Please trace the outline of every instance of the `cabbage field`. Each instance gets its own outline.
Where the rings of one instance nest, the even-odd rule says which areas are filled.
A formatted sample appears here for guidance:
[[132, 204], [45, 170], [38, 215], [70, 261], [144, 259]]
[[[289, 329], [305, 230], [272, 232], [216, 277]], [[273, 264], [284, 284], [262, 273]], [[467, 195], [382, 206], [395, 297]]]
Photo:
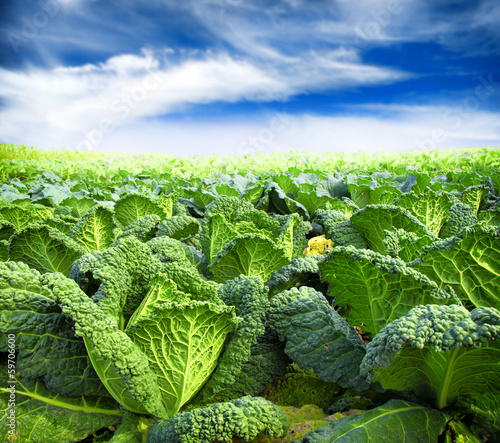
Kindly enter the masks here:
[[4, 441], [50, 443], [84, 443], [341, 442], [499, 442], [500, 430], [500, 148], [428, 152], [339, 154], [298, 152], [240, 157], [178, 157], [163, 155], [110, 155], [72, 151], [48, 151], [3, 144], [0, 148], [0, 436]]

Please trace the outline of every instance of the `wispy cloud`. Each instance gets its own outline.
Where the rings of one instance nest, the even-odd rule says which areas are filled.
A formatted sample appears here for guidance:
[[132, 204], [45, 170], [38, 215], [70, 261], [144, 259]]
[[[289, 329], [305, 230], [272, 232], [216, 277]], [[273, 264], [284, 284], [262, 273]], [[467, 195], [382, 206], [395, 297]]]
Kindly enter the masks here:
[[[494, 0], [464, 3], [465, 13], [448, 1], [382, 0], [345, 1], [261, 0], [250, 2], [239, 0], [153, 0], [145, 4], [134, 0], [99, 2], [88, 0], [45, 0], [59, 6], [50, 13], [39, 4], [36, 10], [19, 3], [19, 17], [9, 20], [2, 41], [11, 33], [21, 33], [27, 19], [37, 31], [19, 47], [15, 67], [0, 67], [0, 133], [4, 141], [23, 143], [32, 138], [37, 145], [99, 148], [108, 149], [113, 141], [125, 147], [145, 131], [168, 139], [168, 133], [192, 147], [197, 146], [199, 133], [213, 133], [200, 113], [208, 104], [226, 104], [228, 110], [214, 126], [229, 131], [227, 137], [215, 131], [226, 151], [235, 151], [235, 139], [243, 139], [254, 130], [259, 117], [254, 114], [236, 124], [231, 115], [231, 104], [251, 103], [266, 108], [299, 101], [306, 97], [321, 96], [321, 107], [302, 109], [296, 107], [288, 133], [296, 132], [284, 144], [299, 148], [313, 146], [323, 150], [334, 131], [344, 147], [379, 146], [397, 143], [400, 148], [414, 146], [414, 139], [433, 140], [432, 131], [442, 109], [466, 99], [477, 86], [477, 74], [496, 72], [486, 64], [484, 70], [472, 63], [432, 65], [438, 56], [450, 60], [466, 60], [500, 52], [499, 33], [500, 5]], [[451, 147], [461, 136], [473, 145], [498, 136], [493, 99], [480, 102], [443, 141], [435, 142], [436, 147]], [[415, 69], [414, 57], [405, 52], [407, 43], [439, 46], [440, 54], [432, 52], [422, 58], [428, 70]], [[180, 113], [190, 120], [192, 110], [197, 112], [195, 120], [185, 127], [191, 133], [183, 136], [170, 120], [171, 115]], [[440, 76], [454, 80], [470, 76], [470, 84], [441, 81], [426, 89], [421, 79]], [[48, 18], [43, 26], [36, 25], [35, 14], [44, 12]], [[332, 105], [344, 108], [344, 117], [333, 117]], [[382, 56], [375, 50], [388, 48], [394, 50]], [[470, 136], [480, 127], [484, 135]], [[6, 46], [0, 54], [9, 53]]]
[[139, 55], [125, 54], [113, 57], [102, 63], [52, 69], [33, 69], [21, 72], [17, 71], [0, 70], [3, 82], [0, 88], [0, 94], [5, 100], [0, 129], [3, 134], [11, 137], [25, 131], [26, 122], [52, 130], [84, 133], [95, 127], [104, 119], [112, 121], [115, 126], [132, 122], [141, 118], [165, 115], [194, 105], [218, 102], [235, 102], [243, 100], [262, 101], [284, 100], [296, 94], [396, 81], [407, 75], [395, 70], [362, 64], [355, 54], [342, 51], [327, 53], [310, 52], [299, 57], [272, 64], [255, 62], [241, 57], [234, 57], [226, 53], [215, 53], [211, 51], [183, 54], [168, 54], [160, 59], [151, 52], [145, 50]]

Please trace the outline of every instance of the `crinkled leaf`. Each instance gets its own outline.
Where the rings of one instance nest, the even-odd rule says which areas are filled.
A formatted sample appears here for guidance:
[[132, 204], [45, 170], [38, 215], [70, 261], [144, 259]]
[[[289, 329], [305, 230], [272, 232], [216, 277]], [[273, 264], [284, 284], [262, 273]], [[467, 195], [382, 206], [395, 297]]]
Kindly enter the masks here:
[[406, 209], [419, 220], [436, 236], [438, 236], [441, 228], [450, 216], [450, 210], [454, 202], [448, 197], [446, 193], [437, 193], [434, 191], [430, 190], [421, 196], [413, 193], [404, 195], [394, 204]]
[[251, 277], [240, 275], [219, 288], [219, 297], [229, 306], [234, 306], [237, 315], [241, 320], [231, 337], [219, 361], [217, 368], [200, 394], [199, 399], [204, 403], [223, 396], [226, 389], [231, 388], [238, 373], [240, 373], [243, 365], [251, 356], [251, 346], [257, 343], [257, 338], [265, 332], [264, 322], [269, 305], [267, 293], [268, 291], [259, 277]]
[[288, 263], [289, 257], [285, 248], [279, 247], [268, 237], [260, 234], [244, 234], [237, 237], [225, 245], [223, 249], [219, 252], [213, 264], [209, 265], [208, 269], [213, 275], [216, 282], [224, 282], [240, 275], [241, 274], [249, 276], [260, 276], [265, 282], [269, 279], [272, 273]]
[[364, 344], [353, 329], [329, 304], [322, 294], [304, 285], [299, 289], [294, 288], [276, 295], [270, 300], [271, 306], [268, 316], [268, 325], [279, 335], [282, 340], [286, 339], [285, 353], [303, 369], [314, 369], [319, 378], [324, 381], [336, 383], [345, 388], [350, 387], [359, 390], [367, 389], [368, 385], [359, 374], [359, 366], [365, 354]]
[[122, 239], [129, 236], [132, 236], [143, 242], [146, 242], [152, 239], [155, 235], [158, 229], [158, 226], [160, 222], [160, 218], [156, 214], [147, 215], [142, 217], [124, 228], [120, 233], [116, 239]]
[[230, 441], [233, 436], [249, 442], [262, 433], [270, 437], [279, 437], [285, 434], [289, 427], [289, 423], [286, 414], [270, 402], [260, 397], [251, 397], [247, 396], [225, 403], [221, 403], [177, 414], [172, 419], [153, 425], [148, 436], [148, 443], [210, 443], [214, 441]]
[[104, 250], [112, 244], [114, 240], [114, 231], [115, 225], [113, 219], [113, 212], [109, 209], [101, 205], [96, 205], [86, 213], [74, 227], [70, 230], [69, 237], [71, 238], [88, 252]]
[[48, 388], [63, 395], [100, 395], [107, 394], [92, 366], [82, 340], [74, 335], [74, 324], [69, 318], [63, 315], [57, 301], [57, 295], [52, 292], [45, 282], [45, 277], [35, 270], [22, 263], [9, 262], [0, 264], [0, 332], [3, 337], [2, 344], [6, 347], [5, 341], [8, 334], [15, 334], [17, 350], [16, 357], [16, 369], [26, 379], [43, 381]]
[[432, 305], [415, 307], [404, 316], [386, 326], [367, 346], [367, 352], [361, 366], [362, 373], [371, 372], [371, 378], [381, 383], [385, 389], [405, 390], [410, 389], [422, 398], [435, 404], [439, 410], [458, 401], [467, 404], [467, 398], [484, 392], [500, 395], [500, 312], [493, 308], [477, 308], [470, 312], [457, 305], [444, 306]]
[[[336, 210], [318, 210], [316, 213], [316, 223], [320, 224], [325, 229], [325, 237], [333, 241], [334, 245], [345, 246], [351, 245], [360, 248], [366, 248], [367, 244], [360, 234], [360, 232], [354, 227], [349, 218], [344, 212]], [[355, 210], [352, 208], [351, 214]]]
[[149, 365], [157, 376], [157, 382], [162, 394], [162, 400], [169, 418], [176, 414], [181, 406], [190, 400], [206, 381], [215, 368], [227, 334], [233, 331], [238, 323], [233, 308], [208, 302], [181, 300], [177, 303], [169, 300], [177, 298], [175, 292], [176, 285], [172, 281], [173, 292], [163, 289], [161, 293], [153, 291], [144, 301], [130, 320], [126, 330], [127, 334], [148, 359]]
[[170, 211], [164, 206], [161, 205], [159, 201], [143, 195], [137, 194], [128, 194], [118, 201], [115, 206], [115, 217], [122, 226], [127, 226], [144, 216], [153, 214], [158, 216], [162, 220], [172, 216], [171, 211], [172, 207], [170, 205]]
[[462, 233], [465, 229], [474, 227], [477, 223], [478, 219], [474, 212], [469, 205], [459, 202], [453, 204], [450, 210], [450, 215], [448, 220], [442, 227], [438, 237], [445, 239], [456, 236]]
[[41, 272], [60, 272], [68, 277], [73, 262], [85, 253], [85, 249], [73, 240], [58, 230], [45, 225], [33, 224], [29, 226], [13, 235], [10, 241], [10, 260], [15, 261], [22, 261], [31, 267]]
[[21, 207], [16, 205], [11, 205], [0, 208], [0, 218], [9, 222], [19, 231], [30, 224], [41, 222], [46, 219], [52, 217], [53, 211], [49, 208], [39, 205], [30, 205]]
[[335, 304], [345, 308], [344, 314], [351, 325], [358, 327], [374, 336], [379, 330], [392, 321], [404, 315], [412, 308], [419, 305], [428, 303], [445, 304], [456, 302], [454, 294], [438, 288], [437, 284], [424, 275], [407, 266], [403, 261], [379, 254], [369, 250], [358, 250], [352, 247], [337, 247], [318, 264], [322, 281], [330, 284], [329, 295], [335, 297]]
[[80, 218], [92, 208], [95, 204], [94, 199], [86, 197], [80, 198], [73, 196], [66, 198], [59, 203], [59, 206], [65, 206], [71, 209], [71, 215], [75, 217]]
[[158, 229], [158, 236], [167, 236], [181, 241], [189, 238], [197, 234], [200, 229], [200, 223], [196, 218], [186, 215], [182, 215], [180, 216], [174, 216], [161, 222]]
[[[361, 234], [370, 248], [374, 251], [382, 254], [386, 254], [390, 251], [394, 251], [394, 238], [387, 239], [387, 235], [396, 231], [407, 232], [412, 238], [410, 241], [398, 242], [399, 258], [407, 262], [414, 260], [420, 256], [424, 247], [436, 240], [436, 236], [429, 231], [423, 224], [406, 210], [394, 205], [368, 205], [363, 209], [355, 213], [351, 218], [351, 223]], [[396, 238], [405, 237], [400, 234], [396, 234]]]
[[489, 306], [500, 309], [500, 294], [498, 289], [500, 285], [500, 227], [479, 226], [474, 229], [468, 229], [458, 236], [451, 239], [436, 242], [429, 248], [423, 258], [422, 263], [415, 266], [418, 271], [423, 273], [442, 286], [451, 285], [461, 300], [474, 306]]
[[16, 229], [16, 227], [11, 223], [5, 220], [0, 220], [0, 240], [3, 240], [8, 241], [13, 234], [15, 233]]

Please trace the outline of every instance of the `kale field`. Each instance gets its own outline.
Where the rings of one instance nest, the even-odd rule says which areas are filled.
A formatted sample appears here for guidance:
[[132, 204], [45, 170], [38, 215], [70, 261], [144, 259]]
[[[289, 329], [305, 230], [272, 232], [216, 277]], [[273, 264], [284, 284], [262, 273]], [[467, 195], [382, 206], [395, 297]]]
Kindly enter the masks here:
[[3, 144], [0, 150], [0, 437], [6, 441], [48, 443], [84, 443], [339, 442], [499, 442], [500, 433], [500, 148], [452, 151], [363, 154], [316, 154], [303, 152], [242, 157], [196, 157], [109, 155], [71, 151], [45, 151]]

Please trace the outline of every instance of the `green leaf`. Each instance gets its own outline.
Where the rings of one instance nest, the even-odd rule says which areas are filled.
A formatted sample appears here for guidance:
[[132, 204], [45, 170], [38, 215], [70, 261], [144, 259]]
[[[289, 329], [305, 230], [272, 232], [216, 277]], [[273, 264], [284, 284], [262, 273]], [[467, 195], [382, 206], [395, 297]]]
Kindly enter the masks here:
[[30, 224], [41, 222], [47, 218], [51, 218], [53, 213], [52, 209], [39, 205], [30, 205], [22, 207], [15, 205], [10, 205], [5, 207], [0, 207], [0, 218], [14, 225], [17, 230], [21, 230], [22, 229]]
[[290, 427], [286, 414], [270, 402], [260, 397], [252, 397], [246, 396], [226, 403], [221, 403], [177, 414], [172, 419], [154, 424], [148, 436], [148, 443], [162, 443], [166, 442], [179, 443], [210, 443], [216, 441], [231, 441], [233, 436], [247, 442], [251, 441], [261, 433], [270, 437], [282, 437]]
[[[147, 215], [157, 215], [162, 220], [171, 216], [172, 205], [166, 204], [171, 200], [166, 200], [162, 203], [144, 195], [136, 194], [129, 194], [119, 200], [115, 206], [115, 217], [122, 226], [126, 226]], [[168, 209], [170, 206], [170, 212]]]
[[155, 235], [157, 231], [160, 219], [157, 215], [151, 214], [152, 215], [147, 215], [137, 220], [124, 228], [118, 236], [117, 239], [121, 239], [130, 236], [132, 236], [143, 242], [146, 242], [152, 239]]
[[66, 199], [71, 192], [67, 184], [63, 183], [61, 184], [44, 184], [42, 189], [38, 193], [33, 193], [32, 197], [33, 201], [55, 207], [61, 204], [62, 201]]
[[318, 195], [316, 191], [305, 192], [299, 191], [297, 197], [297, 201], [305, 207], [309, 214], [314, 214], [315, 211], [319, 209], [332, 209], [333, 204], [337, 204], [341, 202], [340, 201], [328, 195]]
[[54, 228], [44, 225], [31, 224], [31, 225], [18, 232], [11, 237], [9, 252], [11, 261], [21, 261], [27, 264], [31, 267], [41, 272], [60, 272], [68, 277], [73, 262], [83, 255], [86, 251], [83, 247], [67, 236]]
[[273, 273], [270, 279], [266, 282], [266, 286], [270, 288], [269, 296], [271, 297], [280, 292], [301, 284], [308, 282], [310, 283], [312, 279], [311, 276], [315, 274], [318, 279], [319, 272], [318, 261], [322, 260], [322, 256], [317, 255], [313, 255], [308, 257], [294, 259], [278, 270]]
[[478, 220], [476, 215], [469, 205], [457, 201], [450, 210], [450, 216], [447, 222], [443, 225], [439, 235], [440, 238], [447, 239], [461, 234], [465, 229], [472, 228], [476, 225]]
[[249, 360], [251, 353], [251, 346], [257, 343], [257, 338], [265, 333], [264, 323], [269, 306], [267, 289], [259, 277], [249, 277], [241, 275], [219, 288], [219, 297], [229, 306], [234, 306], [240, 322], [231, 337], [219, 361], [217, 368], [198, 396], [202, 403], [213, 402], [214, 398], [219, 398], [224, 395], [224, 391], [232, 388], [236, 377], [241, 371], [243, 364]]
[[140, 416], [129, 411], [124, 411], [121, 423], [117, 431], [113, 435], [109, 443], [142, 443], [145, 441], [150, 425], [150, 419], [143, 416]]
[[478, 221], [482, 222], [486, 225], [491, 226], [500, 226], [500, 211], [498, 207], [497, 208], [479, 212], [478, 217]]
[[165, 262], [182, 262], [185, 266], [190, 264], [196, 268], [200, 274], [204, 274], [206, 270], [206, 258], [200, 251], [191, 246], [189, 246], [182, 242], [169, 237], [161, 236], [151, 239], [147, 244], [148, 246], [160, 261]]
[[229, 243], [235, 236], [234, 228], [226, 219], [222, 214], [214, 214], [210, 221], [210, 231], [208, 243], [205, 243], [204, 248], [204, 252], [207, 257], [207, 262], [210, 266], [215, 261], [218, 252], [223, 248], [225, 244]]
[[445, 416], [438, 411], [416, 404], [399, 400], [391, 400], [385, 404], [361, 414], [342, 418], [311, 432], [301, 439], [295, 442], [300, 443], [329, 443], [333, 442], [340, 443], [354, 442], [359, 443], [396, 442], [403, 441], [421, 443], [435, 443], [438, 437], [444, 430], [447, 420]]
[[[96, 372], [108, 391], [121, 405], [127, 409], [140, 414], [150, 413], [158, 417], [165, 417], [167, 414], [161, 400], [161, 393], [156, 382], [156, 375], [152, 372], [144, 355], [139, 349], [119, 327], [118, 321], [113, 317], [105, 312], [79, 289], [75, 282], [64, 277], [59, 274], [53, 274], [49, 281], [49, 285], [53, 292], [58, 295], [59, 301], [64, 313], [72, 318], [75, 322], [75, 331], [76, 335], [83, 337], [88, 353]], [[117, 294], [110, 293], [108, 298], [114, 298]], [[110, 306], [114, 301], [104, 299]], [[121, 300], [114, 300], [115, 304]]]
[[241, 191], [240, 198], [244, 199], [248, 201], [253, 205], [256, 205], [260, 199], [266, 184], [258, 182], [253, 185], [248, 187], [245, 189]]
[[0, 261], [3, 262], [8, 261], [9, 255], [8, 242], [5, 240], [0, 240]]
[[361, 366], [362, 373], [372, 372], [370, 378], [381, 383], [384, 389], [393, 389], [401, 391], [409, 389], [425, 400], [434, 403], [439, 410], [459, 401], [466, 405], [469, 398], [482, 393], [500, 395], [500, 312], [493, 308], [477, 308], [469, 313], [466, 309], [457, 305], [444, 306], [427, 305], [414, 308], [405, 316], [389, 324], [368, 344], [366, 355]]
[[357, 390], [367, 389], [368, 385], [359, 374], [359, 366], [365, 354], [364, 344], [353, 329], [328, 303], [326, 299], [322, 294], [304, 285], [299, 290], [295, 288], [275, 295], [270, 301], [271, 305], [268, 315], [268, 326], [277, 333], [282, 341], [286, 339], [285, 353], [303, 369], [313, 369], [320, 379], [327, 382], [337, 383], [344, 388], [352, 387]]
[[466, 204], [470, 206], [474, 214], [477, 214], [480, 208], [483, 198], [491, 190], [487, 186], [481, 185], [477, 185], [475, 186], [471, 186], [464, 191], [462, 197], [461, 201]]
[[241, 274], [249, 276], [260, 276], [265, 282], [269, 279], [272, 273], [288, 263], [289, 259], [288, 251], [282, 247], [278, 247], [269, 237], [259, 234], [244, 234], [238, 236], [225, 245], [223, 249], [219, 252], [214, 262], [208, 266], [208, 270], [213, 274], [215, 282], [223, 282], [235, 278]]
[[114, 231], [115, 225], [113, 221], [113, 212], [107, 207], [100, 205], [96, 205], [86, 213], [76, 225], [70, 230], [69, 237], [71, 238], [88, 252], [97, 251], [102, 251], [111, 245], [114, 240]]
[[7, 221], [3, 220], [0, 220], [0, 240], [8, 241], [13, 234], [14, 234], [16, 230], [15, 226], [11, 223]]
[[500, 294], [498, 290], [500, 283], [500, 227], [477, 226], [479, 227], [466, 230], [456, 237], [434, 243], [427, 251], [422, 259], [422, 263], [415, 266], [416, 269], [438, 283], [442, 287], [451, 285], [461, 300], [470, 305], [477, 306], [489, 306], [500, 309]]
[[74, 324], [70, 319], [63, 315], [57, 301], [57, 296], [49, 289], [43, 276], [37, 271], [22, 263], [9, 262], [0, 264], [0, 325], [1, 343], [6, 347], [6, 338], [8, 334], [15, 334], [17, 350], [16, 357], [16, 369], [26, 379], [43, 381], [48, 388], [63, 395], [103, 395], [107, 394], [99, 379], [93, 369], [82, 340], [74, 335]]
[[439, 289], [437, 284], [424, 275], [407, 266], [403, 261], [386, 256], [367, 250], [358, 250], [352, 247], [337, 247], [318, 264], [322, 281], [330, 285], [329, 293], [330, 297], [336, 297], [335, 304], [344, 308], [344, 314], [350, 324], [358, 327], [374, 336], [385, 326], [392, 321], [404, 315], [412, 308], [421, 304], [431, 303], [438, 304], [449, 304], [457, 301], [452, 293]]
[[200, 227], [200, 223], [196, 218], [186, 215], [179, 216], [174, 216], [160, 223], [157, 236], [168, 236], [175, 239], [183, 241], [199, 233]]
[[[24, 384], [20, 382], [10, 384], [16, 387], [16, 400], [13, 409], [8, 402], [11, 393], [8, 382], [3, 380], [0, 389], [0, 405], [2, 412], [0, 416], [0, 436], [5, 437], [5, 441], [37, 442], [52, 443], [71, 443], [84, 439], [98, 430], [118, 424], [120, 420], [121, 412], [115, 403], [106, 398], [92, 397], [71, 398], [52, 393], [39, 384]], [[11, 411], [14, 411], [15, 421], [15, 426], [11, 428]], [[14, 434], [15, 439], [11, 438]], [[2, 367], [2, 371], [6, 368]]]
[[312, 371], [304, 371], [295, 363], [288, 367], [287, 373], [273, 381], [266, 389], [262, 395], [276, 405], [289, 406], [300, 408], [306, 405], [314, 405], [325, 410], [334, 403], [339, 394], [340, 388], [337, 384], [326, 382], [317, 377]]
[[188, 402], [206, 381], [215, 368], [227, 334], [235, 329], [238, 322], [234, 314], [233, 308], [208, 302], [180, 300], [181, 304], [171, 301], [176, 298], [175, 293], [176, 284], [171, 282], [170, 290], [152, 291], [144, 301], [130, 320], [125, 332], [148, 359], [150, 367], [157, 376], [157, 382], [162, 394], [162, 399], [169, 418], [177, 413], [182, 405]]
[[[386, 254], [390, 251], [397, 251], [400, 259], [409, 262], [421, 256], [424, 247], [431, 243], [438, 238], [428, 230], [426, 226], [413, 216], [406, 210], [394, 205], [368, 205], [363, 209], [355, 213], [351, 218], [351, 223], [361, 234], [370, 248], [374, 251], [382, 254]], [[396, 235], [396, 244], [394, 244], [395, 236]]]
[[408, 210], [436, 236], [438, 236], [441, 228], [450, 216], [450, 210], [454, 202], [448, 197], [446, 193], [440, 193], [430, 190], [421, 196], [413, 193], [404, 195], [394, 204]]
[[496, 441], [500, 440], [500, 407], [499, 396], [491, 392], [474, 395], [472, 396], [470, 408], [473, 415], [471, 430], [477, 435], [481, 437], [481, 441]]
[[44, 223], [48, 226], [55, 228], [64, 234], [69, 236], [72, 227], [73, 228], [75, 224], [75, 223], [71, 221], [68, 221], [60, 217], [53, 217], [53, 218], [45, 220]]
[[[365, 241], [361, 236], [359, 232], [352, 224], [348, 217], [344, 212], [335, 210], [318, 210], [316, 213], [316, 222], [324, 228], [326, 238], [332, 240], [335, 246], [354, 246], [358, 248], [366, 248], [367, 246]], [[351, 208], [351, 214], [354, 210], [353, 208], [345, 205], [346, 208]]]
[[66, 198], [59, 203], [59, 206], [65, 206], [69, 207], [71, 211], [71, 215], [75, 217], [80, 218], [96, 204], [92, 198], [80, 198], [73, 196]]

